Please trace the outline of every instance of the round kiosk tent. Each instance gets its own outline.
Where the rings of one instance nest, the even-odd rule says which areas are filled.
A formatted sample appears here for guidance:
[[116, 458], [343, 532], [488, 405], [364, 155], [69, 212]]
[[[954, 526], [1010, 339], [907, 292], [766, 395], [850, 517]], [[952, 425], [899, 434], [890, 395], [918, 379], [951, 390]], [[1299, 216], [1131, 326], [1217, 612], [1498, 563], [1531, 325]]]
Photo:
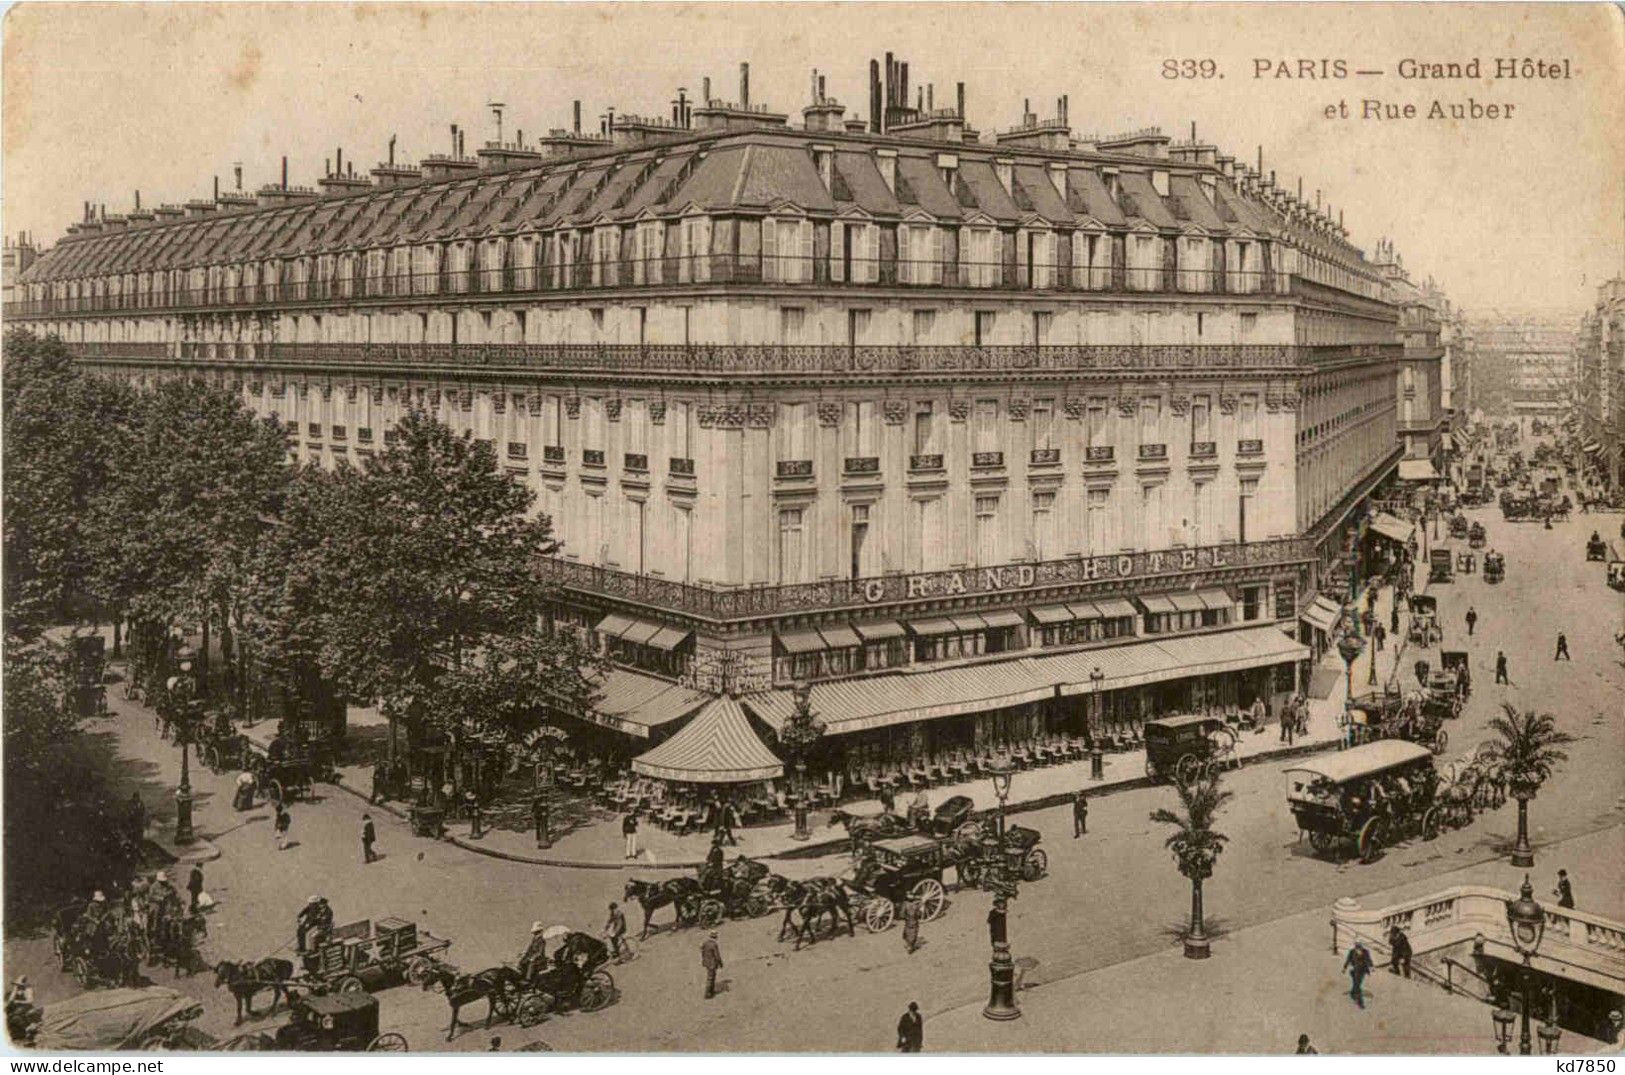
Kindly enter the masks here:
[[712, 784], [732, 784], [776, 779], [784, 775], [783, 763], [760, 739], [738, 701], [725, 695], [713, 700], [671, 738], [633, 760], [633, 770], [645, 776], [676, 782]]

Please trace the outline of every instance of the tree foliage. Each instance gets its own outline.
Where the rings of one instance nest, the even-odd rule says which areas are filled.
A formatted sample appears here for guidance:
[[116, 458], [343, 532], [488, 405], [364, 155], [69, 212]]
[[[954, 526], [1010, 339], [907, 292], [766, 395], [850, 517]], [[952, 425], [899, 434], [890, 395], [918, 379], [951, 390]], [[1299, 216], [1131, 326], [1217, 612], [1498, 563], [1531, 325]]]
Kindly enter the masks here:
[[1180, 805], [1179, 812], [1161, 807], [1149, 814], [1152, 822], [1172, 826], [1174, 831], [1166, 838], [1165, 845], [1172, 853], [1181, 874], [1192, 881], [1200, 881], [1210, 877], [1217, 858], [1229, 838], [1212, 827], [1218, 812], [1233, 796], [1232, 792], [1221, 789], [1219, 773], [1216, 769], [1189, 783], [1175, 781], [1174, 786]]
[[1502, 703], [1503, 713], [1491, 719], [1488, 727], [1499, 738], [1490, 742], [1490, 753], [1499, 763], [1510, 794], [1515, 798], [1527, 800], [1535, 798], [1539, 789], [1551, 776], [1559, 764], [1569, 757], [1562, 747], [1575, 741], [1575, 737], [1558, 729], [1551, 714], [1538, 714], [1533, 710], [1520, 711], [1510, 703]]

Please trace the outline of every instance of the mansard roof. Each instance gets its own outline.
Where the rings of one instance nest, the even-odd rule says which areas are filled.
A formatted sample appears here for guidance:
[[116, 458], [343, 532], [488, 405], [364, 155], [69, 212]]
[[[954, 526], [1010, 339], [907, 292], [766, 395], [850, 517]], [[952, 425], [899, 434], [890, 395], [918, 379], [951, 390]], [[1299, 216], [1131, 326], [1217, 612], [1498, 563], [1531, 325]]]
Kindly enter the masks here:
[[[265, 206], [222, 205], [208, 215], [78, 230], [45, 252], [21, 277], [28, 282], [369, 250], [430, 241], [467, 240], [671, 216], [686, 212], [759, 214], [789, 202], [813, 217], [855, 212], [879, 221], [922, 213], [937, 221], [986, 220], [1004, 225], [1148, 227], [1167, 233], [1193, 226], [1211, 234], [1284, 235], [1353, 265], [1359, 256], [1338, 237], [1291, 219], [1207, 168], [1183, 162], [1111, 154], [941, 143], [846, 132], [763, 129], [725, 132], [693, 132], [663, 143], [596, 149], [519, 168], [463, 174]], [[812, 146], [834, 146], [831, 184], [826, 188]], [[895, 183], [888, 186], [875, 157], [882, 147], [895, 154]], [[1099, 168], [1119, 168], [1120, 198], [1110, 195]], [[1168, 172], [1170, 197], [1156, 195], [1148, 171]], [[1005, 187], [994, 160], [1013, 160]], [[943, 152], [952, 152], [956, 166], [945, 172], [937, 162]], [[1057, 163], [1065, 165], [1063, 189], [1057, 190]], [[1210, 187], [1196, 180], [1198, 172], [1216, 176]]]

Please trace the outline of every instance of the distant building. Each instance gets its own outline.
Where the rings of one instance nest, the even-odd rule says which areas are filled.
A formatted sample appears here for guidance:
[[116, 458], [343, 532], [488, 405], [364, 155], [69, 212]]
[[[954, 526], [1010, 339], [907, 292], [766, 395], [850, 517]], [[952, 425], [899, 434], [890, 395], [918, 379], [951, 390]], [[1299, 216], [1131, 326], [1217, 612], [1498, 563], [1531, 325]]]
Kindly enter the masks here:
[[1578, 430], [1587, 471], [1611, 492], [1625, 488], [1625, 278], [1615, 278], [1599, 287], [1595, 307], [1585, 315], [1576, 344]]
[[1491, 415], [1517, 420], [1527, 436], [1535, 419], [1555, 426], [1569, 413], [1571, 392], [1575, 382], [1575, 327], [1571, 316], [1557, 313], [1489, 312], [1474, 316], [1478, 358], [1474, 368], [1475, 402]]
[[[388, 160], [363, 178], [337, 162], [314, 190], [279, 184], [143, 214], [88, 216], [31, 268], [8, 315], [63, 339], [97, 369], [144, 384], [175, 376], [204, 376], [290, 424], [295, 457], [330, 467], [374, 453], [406, 411], [423, 410], [485, 442], [554, 520], [564, 551], [544, 566], [561, 588], [556, 616], [616, 662], [596, 709], [560, 720], [605, 751], [633, 754], [673, 734], [716, 693], [737, 694], [759, 733], [788, 719], [800, 681], [829, 731], [812, 766], [861, 774], [1084, 728], [1124, 738], [1147, 715], [1273, 700], [1303, 684], [1301, 664], [1330, 627], [1318, 590], [1346, 599], [1372, 493], [1406, 460], [1435, 466], [1442, 420], [1437, 319], [1412, 286], [1350, 244], [1340, 222], [1217, 147], [1144, 130], [1113, 138], [1074, 137], [1066, 103], [980, 141], [957, 104], [939, 110], [928, 90], [909, 101], [907, 66], [872, 65], [869, 120], [847, 119], [816, 76], [801, 127], [750, 99], [746, 74], [736, 102], [678, 97], [671, 121], [607, 115], [594, 135], [570, 130], [433, 157], [412, 168]], [[1402, 418], [1396, 406], [1404, 370], [1415, 380]]]

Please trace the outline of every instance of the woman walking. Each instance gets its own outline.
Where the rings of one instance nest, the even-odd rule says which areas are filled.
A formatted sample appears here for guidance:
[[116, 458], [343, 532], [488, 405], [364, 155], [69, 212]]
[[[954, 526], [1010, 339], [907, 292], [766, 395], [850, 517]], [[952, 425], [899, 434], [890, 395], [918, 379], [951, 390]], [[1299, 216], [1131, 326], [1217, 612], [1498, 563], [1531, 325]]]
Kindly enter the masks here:
[[285, 850], [287, 837], [291, 824], [291, 815], [279, 801], [276, 805], [276, 814], [273, 826], [278, 850]]

